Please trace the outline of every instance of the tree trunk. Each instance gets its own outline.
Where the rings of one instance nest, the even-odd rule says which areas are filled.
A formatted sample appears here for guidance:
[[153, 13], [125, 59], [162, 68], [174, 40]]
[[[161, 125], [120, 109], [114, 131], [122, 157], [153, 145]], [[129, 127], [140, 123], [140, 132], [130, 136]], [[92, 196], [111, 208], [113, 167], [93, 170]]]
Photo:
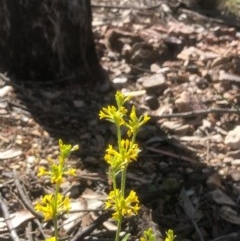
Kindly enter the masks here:
[[96, 53], [91, 23], [92, 19], [90, 0], [1, 0], [0, 7], [0, 71], [7, 71], [10, 75], [14, 75], [17, 79], [28, 80], [48, 80], [64, 78], [69, 79], [85, 76], [89, 77], [90, 73], [96, 72], [96, 68], [100, 68], [98, 59]]

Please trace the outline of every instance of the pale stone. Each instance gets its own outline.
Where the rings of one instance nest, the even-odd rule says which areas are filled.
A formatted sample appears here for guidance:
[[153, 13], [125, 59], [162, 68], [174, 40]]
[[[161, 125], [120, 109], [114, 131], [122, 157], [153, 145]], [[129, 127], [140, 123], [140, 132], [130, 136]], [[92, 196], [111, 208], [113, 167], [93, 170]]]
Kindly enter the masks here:
[[240, 126], [236, 126], [233, 130], [229, 132], [225, 138], [225, 144], [233, 149], [239, 149], [240, 147]]
[[236, 165], [239, 166], [240, 164], [240, 159], [236, 159], [231, 162], [232, 165]]
[[150, 91], [152, 91], [159, 94], [164, 92], [163, 91], [167, 88], [166, 81], [166, 79], [164, 75], [161, 73], [157, 73], [159, 74], [156, 74], [149, 76], [142, 77], [142, 78], [138, 80], [138, 82], [142, 82], [143, 87], [147, 90]]

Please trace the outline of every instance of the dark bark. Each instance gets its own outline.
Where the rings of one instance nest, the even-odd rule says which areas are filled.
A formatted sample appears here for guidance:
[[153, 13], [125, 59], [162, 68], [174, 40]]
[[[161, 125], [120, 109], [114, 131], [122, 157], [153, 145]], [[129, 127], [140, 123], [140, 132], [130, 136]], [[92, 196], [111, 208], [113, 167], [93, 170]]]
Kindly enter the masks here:
[[100, 68], [96, 53], [91, 24], [92, 17], [90, 0], [16, 0], [2, 0], [0, 6], [0, 71], [6, 71], [17, 78], [31, 80], [36, 79], [42, 81], [51, 79], [68, 78], [72, 78], [87, 75], [93, 72], [92, 69]]

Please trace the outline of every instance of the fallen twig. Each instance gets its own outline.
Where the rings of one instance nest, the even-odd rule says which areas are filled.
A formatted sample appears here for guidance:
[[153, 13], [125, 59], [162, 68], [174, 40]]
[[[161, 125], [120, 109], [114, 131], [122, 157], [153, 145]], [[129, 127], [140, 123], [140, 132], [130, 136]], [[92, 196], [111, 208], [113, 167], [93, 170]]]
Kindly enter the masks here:
[[70, 241], [74, 241], [81, 240], [85, 237], [92, 233], [95, 229], [102, 225], [105, 221], [111, 217], [111, 211], [109, 212], [104, 213], [95, 220], [94, 223], [93, 223], [84, 229], [79, 228], [79, 230], [76, 234], [71, 240], [70, 238]]
[[160, 150], [159, 148], [149, 147], [145, 147], [145, 149], [152, 151], [156, 153], [163, 154], [163, 155], [175, 158], [178, 158], [184, 161], [190, 162], [191, 163], [195, 165], [199, 163], [197, 162], [192, 159], [188, 157], [173, 153], [168, 151]]
[[183, 208], [185, 213], [188, 217], [192, 223], [194, 227], [197, 234], [198, 234], [199, 238], [200, 241], [204, 241], [204, 239], [199, 227], [195, 219], [196, 211], [197, 210], [193, 207], [192, 203], [186, 193], [186, 190], [183, 188], [180, 194], [180, 196], [182, 203]]
[[11, 222], [11, 219], [9, 213], [8, 208], [2, 197], [1, 192], [0, 195], [0, 205], [3, 215], [4, 218], [8, 229], [11, 237], [13, 241], [18, 241], [20, 240], [15, 229], [14, 228]]
[[20, 196], [23, 203], [30, 212], [36, 217], [41, 219], [45, 218], [41, 214], [36, 212], [27, 196], [23, 190], [23, 188], [21, 184], [20, 183], [19, 179], [18, 179], [16, 170], [13, 170], [13, 172], [14, 182]]
[[154, 115], [148, 114], [151, 116], [157, 118], [175, 118], [179, 117], [186, 118], [195, 117], [200, 115], [204, 115], [212, 113], [219, 114], [229, 113], [234, 114], [240, 114], [240, 111], [236, 109], [230, 108], [209, 108], [211, 109], [202, 110], [202, 109], [200, 110], [185, 112], [169, 114], [158, 115]]
[[163, 4], [162, 2], [157, 4], [156, 5], [144, 7], [128, 6], [111, 5], [97, 4], [91, 4], [91, 7], [94, 8], [99, 8], [114, 9], [127, 9], [142, 10], [151, 10], [159, 7]]
[[239, 241], [240, 239], [240, 232], [232, 232], [234, 233], [230, 233], [216, 238], [209, 240], [212, 241]]

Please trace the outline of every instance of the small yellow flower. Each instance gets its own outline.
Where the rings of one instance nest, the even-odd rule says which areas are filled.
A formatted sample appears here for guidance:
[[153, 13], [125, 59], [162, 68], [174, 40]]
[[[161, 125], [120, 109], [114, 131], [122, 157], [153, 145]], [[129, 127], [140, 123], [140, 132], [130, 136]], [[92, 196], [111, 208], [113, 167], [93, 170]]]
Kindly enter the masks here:
[[60, 162], [64, 162], [65, 160], [71, 153], [72, 152], [79, 149], [79, 146], [77, 145], [73, 146], [69, 144], [64, 144], [62, 140], [60, 138], [59, 142], [60, 156]]
[[139, 209], [140, 210], [138, 197], [137, 197], [135, 192], [133, 191], [132, 190], [127, 198], [125, 198], [123, 197], [120, 190], [118, 189], [115, 190], [110, 192], [110, 193], [105, 204], [105, 208], [108, 209], [108, 208], [112, 208], [114, 211], [112, 218], [115, 220], [119, 220], [123, 218], [122, 217], [126, 216], [129, 217], [137, 214]]
[[125, 123], [124, 119], [123, 119], [127, 112], [127, 109], [124, 107], [123, 106], [118, 109], [114, 106], [107, 106], [107, 108], [103, 107], [99, 114], [99, 118], [102, 119], [104, 118], [113, 123], [117, 123], [119, 125], [123, 125]]
[[64, 176], [69, 175], [75, 176], [76, 174], [76, 169], [72, 168], [68, 168], [70, 169], [64, 167], [64, 162], [60, 161], [56, 161], [56, 162], [50, 158], [48, 158], [49, 168], [48, 166], [49, 171], [48, 169], [47, 171], [45, 167], [40, 167], [38, 172], [38, 176], [46, 176], [50, 178], [52, 183], [59, 184], [63, 183], [64, 181]]
[[116, 107], [112, 106], [107, 106], [107, 108], [104, 107], [104, 109], [103, 107], [99, 114], [99, 118], [102, 119], [106, 118], [108, 120], [112, 122], [113, 122], [114, 116], [114, 115], [117, 111]]
[[51, 237], [44, 240], [46, 241], [56, 241], [57, 240], [55, 236], [53, 237]]
[[115, 169], [120, 167], [122, 160], [121, 161], [121, 156], [118, 151], [117, 151], [112, 147], [113, 146], [109, 144], [108, 148], [106, 149], [106, 153], [104, 157], [105, 161], [113, 168]]
[[165, 241], [174, 241], [174, 240], [176, 237], [176, 235], [174, 235], [174, 231], [171, 229], [170, 229], [166, 232], [166, 236]]
[[113, 169], [124, 168], [131, 162], [136, 160], [140, 151], [137, 144], [135, 144], [127, 139], [125, 140], [121, 140], [120, 147], [120, 153], [111, 146], [113, 145], [109, 145], [106, 151], [104, 158], [106, 161]]
[[76, 169], [74, 168], [69, 168], [68, 170], [63, 173], [66, 175], [76, 176]]
[[45, 176], [50, 175], [50, 172], [45, 169], [47, 168], [43, 167], [39, 167], [39, 168], [37, 176]]
[[47, 221], [52, 219], [54, 214], [53, 206], [52, 201], [53, 195], [51, 194], [47, 195], [46, 195], [35, 205], [35, 209], [37, 212], [41, 212], [44, 216], [44, 220]]
[[51, 167], [51, 181], [52, 183], [61, 184], [63, 181], [63, 169], [62, 165], [57, 164], [53, 164]]
[[[52, 194], [45, 195], [35, 206], [35, 210], [43, 214], [45, 222], [46, 221], [51, 220], [53, 217], [68, 211], [70, 210], [70, 201], [69, 197], [65, 197], [61, 194], [59, 192], [57, 196], [56, 196]], [[57, 198], [57, 200], [54, 199]]]
[[124, 161], [124, 164], [127, 164], [131, 162], [136, 160], [140, 151], [139, 147], [138, 149], [138, 144], [135, 144], [127, 139], [126, 140], [122, 140], [120, 144], [121, 155]]
[[122, 93], [123, 92], [117, 91], [115, 95], [116, 102], [119, 109], [122, 105], [123, 106], [124, 103], [131, 99], [131, 96], [127, 96]]
[[155, 235], [153, 231], [150, 227], [149, 229], [145, 230], [142, 237], [141, 236], [140, 241], [155, 241], [156, 239], [156, 233]]
[[136, 112], [136, 107], [134, 106], [132, 106], [132, 109], [130, 114], [130, 118], [128, 122], [129, 123], [125, 122], [126, 127], [128, 128], [128, 132], [127, 133], [130, 138], [133, 135], [137, 134], [137, 133], [144, 124], [148, 121], [149, 121], [150, 117], [147, 115], [141, 115], [138, 119]]

